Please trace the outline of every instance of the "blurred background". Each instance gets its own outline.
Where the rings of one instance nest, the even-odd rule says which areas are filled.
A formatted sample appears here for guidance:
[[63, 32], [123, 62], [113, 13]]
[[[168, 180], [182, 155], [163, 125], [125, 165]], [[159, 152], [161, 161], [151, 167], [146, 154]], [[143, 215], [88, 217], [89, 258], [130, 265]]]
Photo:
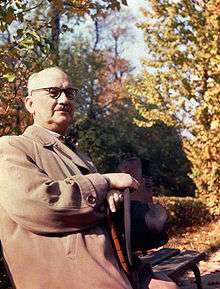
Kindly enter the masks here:
[[[29, 74], [50, 66], [61, 66], [71, 77], [74, 84], [80, 91], [75, 101], [76, 109], [71, 132], [80, 148], [89, 154], [101, 172], [117, 171], [123, 163], [130, 159], [140, 159], [141, 172], [147, 192], [155, 195], [155, 200], [168, 207], [170, 215], [170, 231], [181, 239], [181, 233], [184, 228], [184, 241], [174, 240], [184, 247], [207, 249], [219, 244], [220, 186], [220, 106], [219, 59], [220, 41], [219, 37], [220, 17], [220, 1], [184, 0], [160, 0], [156, 1], [120, 0], [101, 1], [90, 0], [58, 0], [36, 1], [7, 0], [0, 3], [0, 135], [20, 134], [32, 121], [24, 108], [23, 100], [27, 93], [26, 85]], [[214, 231], [213, 235], [207, 238], [207, 232]], [[187, 243], [187, 232], [190, 232], [190, 237]]]

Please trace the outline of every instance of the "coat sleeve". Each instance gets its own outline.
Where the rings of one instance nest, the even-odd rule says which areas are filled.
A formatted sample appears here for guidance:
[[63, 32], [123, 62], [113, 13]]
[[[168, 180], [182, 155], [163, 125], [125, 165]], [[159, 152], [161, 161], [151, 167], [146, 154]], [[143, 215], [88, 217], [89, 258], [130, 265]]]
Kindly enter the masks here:
[[77, 232], [90, 227], [99, 222], [103, 217], [103, 213], [100, 212], [100, 206], [105, 198], [107, 191], [107, 183], [105, 179], [102, 175], [97, 173], [86, 175], [75, 175], [62, 180], [55, 181], [48, 177], [48, 175], [38, 167], [24, 149], [16, 147], [16, 141], [12, 141], [13, 137], [2, 137], [0, 140], [0, 166], [1, 170], [0, 177], [0, 205], [2, 208], [13, 221], [26, 229], [38, 234]]

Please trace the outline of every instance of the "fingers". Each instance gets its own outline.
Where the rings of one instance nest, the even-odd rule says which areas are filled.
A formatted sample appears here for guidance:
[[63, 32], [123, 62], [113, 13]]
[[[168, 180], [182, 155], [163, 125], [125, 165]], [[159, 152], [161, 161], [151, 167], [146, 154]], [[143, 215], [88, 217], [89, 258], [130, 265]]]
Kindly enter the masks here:
[[139, 182], [129, 174], [123, 173], [111, 173], [109, 174], [104, 174], [103, 176], [108, 179], [110, 186], [111, 189], [123, 189], [127, 188], [138, 189], [139, 185]]
[[115, 204], [113, 195], [109, 197], [108, 202], [109, 207], [111, 212], [116, 212], [116, 205]]
[[123, 194], [119, 191], [110, 191], [107, 195], [106, 197], [109, 207], [111, 211], [112, 212], [116, 212], [117, 205], [121, 202], [123, 201]]
[[115, 192], [114, 194], [113, 192], [113, 199], [116, 204], [119, 202], [119, 194]]
[[122, 192], [119, 196], [119, 203], [121, 203], [122, 202], [124, 198]]
[[132, 182], [130, 187], [134, 189], [138, 189], [138, 188], [140, 184], [135, 178], [131, 177], [132, 178]]

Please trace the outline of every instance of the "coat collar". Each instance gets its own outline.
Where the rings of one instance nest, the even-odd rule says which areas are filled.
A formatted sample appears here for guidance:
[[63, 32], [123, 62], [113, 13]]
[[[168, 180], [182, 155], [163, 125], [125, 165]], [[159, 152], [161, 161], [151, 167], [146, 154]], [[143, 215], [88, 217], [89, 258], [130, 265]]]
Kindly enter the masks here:
[[23, 135], [29, 138], [30, 138], [38, 143], [41, 143], [44, 147], [53, 148], [54, 151], [58, 154], [62, 154], [63, 157], [67, 158], [72, 161], [78, 166], [82, 167], [88, 170], [90, 172], [92, 168], [90, 162], [85, 158], [81, 159], [81, 155], [80, 153], [76, 153], [72, 151], [65, 145], [54, 135], [47, 130], [42, 127], [34, 125], [30, 125], [24, 132]]
[[51, 133], [47, 130], [42, 127], [36, 125], [32, 125], [28, 127], [27, 128], [24, 132], [23, 135], [34, 140], [35, 141], [42, 144], [42, 145], [47, 147], [52, 146], [57, 142], [57, 138]]

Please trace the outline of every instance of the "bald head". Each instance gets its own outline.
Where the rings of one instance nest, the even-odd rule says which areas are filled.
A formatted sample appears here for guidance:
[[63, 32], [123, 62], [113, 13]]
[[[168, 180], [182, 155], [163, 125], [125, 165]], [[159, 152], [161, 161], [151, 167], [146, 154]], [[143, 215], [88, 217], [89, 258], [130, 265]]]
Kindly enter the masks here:
[[33, 90], [41, 88], [52, 87], [54, 86], [54, 79], [58, 80], [62, 78], [62, 79], [66, 79], [70, 84], [71, 82], [69, 77], [61, 68], [57, 67], [50, 67], [33, 74], [29, 77], [28, 82], [27, 89], [28, 87], [28, 95], [31, 96], [32, 89]]
[[52, 131], [57, 132], [64, 135], [68, 127], [71, 123], [73, 119], [74, 107], [74, 100], [72, 96], [75, 91], [71, 84], [69, 76], [61, 69], [57, 67], [52, 67], [43, 70], [37, 73], [31, 75], [28, 81], [28, 95], [25, 100], [25, 105], [27, 109], [32, 115], [35, 123]]

